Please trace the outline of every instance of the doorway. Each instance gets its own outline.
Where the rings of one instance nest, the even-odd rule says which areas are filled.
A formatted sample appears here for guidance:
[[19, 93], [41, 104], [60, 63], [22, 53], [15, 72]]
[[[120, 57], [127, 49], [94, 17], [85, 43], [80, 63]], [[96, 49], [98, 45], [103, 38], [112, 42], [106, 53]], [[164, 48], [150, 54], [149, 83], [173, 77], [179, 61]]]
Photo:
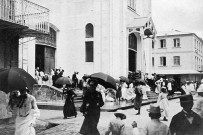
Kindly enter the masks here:
[[136, 71], [136, 52], [132, 50], [129, 49], [129, 71], [134, 72]]
[[35, 54], [36, 58], [35, 56], [35, 68], [38, 67], [39, 67], [40, 70], [44, 71], [44, 64], [45, 56], [44, 58], [45, 54], [44, 56], [45, 52], [45, 46], [41, 45], [36, 45], [36, 49]]
[[180, 75], [174, 75], [173, 77], [176, 83], [176, 85], [179, 89], [181, 86], [181, 79]]
[[129, 71], [134, 72], [136, 71], [137, 63], [137, 39], [134, 33], [131, 33], [129, 36], [129, 46], [128, 51], [129, 49], [128, 54], [128, 63]]

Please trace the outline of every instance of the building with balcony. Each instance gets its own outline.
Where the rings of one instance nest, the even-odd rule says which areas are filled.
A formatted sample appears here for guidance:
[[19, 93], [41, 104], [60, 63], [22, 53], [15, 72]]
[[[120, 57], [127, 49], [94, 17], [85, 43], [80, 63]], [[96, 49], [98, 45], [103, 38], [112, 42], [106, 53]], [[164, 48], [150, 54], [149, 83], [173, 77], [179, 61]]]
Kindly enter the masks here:
[[26, 0], [1, 0], [0, 3], [0, 60], [0, 68], [19, 67], [19, 52], [18, 54], [19, 48], [19, 39], [27, 37], [35, 37], [37, 33], [38, 34], [47, 34], [49, 31], [48, 27], [49, 23], [49, 11], [48, 9], [36, 4]]
[[127, 76], [129, 71], [133, 72], [139, 70], [144, 74], [146, 72], [151, 72], [151, 63], [148, 67], [148, 61], [151, 61], [151, 53], [149, 53], [152, 42], [152, 39], [156, 32], [151, 16], [151, 0], [110, 0], [106, 1], [102, 0], [94, 0], [90, 1], [86, 0], [75, 1], [71, 0], [61, 0], [60, 3], [53, 0], [50, 0], [47, 4], [46, 0], [35, 0], [47, 7], [51, 10], [53, 14], [50, 14], [50, 21], [60, 29], [60, 36], [58, 36], [58, 46], [56, 51], [57, 67], [61, 67], [65, 70], [64, 74], [71, 76], [77, 70], [81, 76], [85, 74], [91, 74], [95, 72], [104, 72], [116, 78], [122, 75]]
[[49, 23], [49, 33], [47, 34], [36, 34], [36, 36], [34, 37], [25, 37], [20, 39], [19, 50], [19, 66], [27, 71], [33, 76], [34, 76], [35, 71], [36, 67], [40, 67], [38, 68], [45, 73], [49, 74], [51, 71], [52, 68], [53, 70], [56, 66], [56, 58], [55, 58], [57, 46], [57, 40], [58, 36], [57, 35], [59, 31], [59, 30], [56, 26], [51, 23]]
[[[38, 36], [47, 35], [49, 32], [49, 10], [46, 8], [36, 4], [27, 0], [1, 0], [0, 3], [0, 68], [23, 67], [27, 72], [31, 73], [35, 71], [30, 70], [25, 66], [21, 66], [24, 61], [20, 61], [22, 54], [20, 53], [22, 44], [29, 42], [36, 38]], [[8, 95], [1, 91], [0, 92], [0, 100], [1, 98], [0, 107], [0, 119], [3, 119], [9, 117], [8, 114], [6, 107], [8, 102]], [[31, 50], [29, 55], [35, 53], [35, 50]], [[29, 61], [31, 65], [32, 65], [32, 61]], [[31, 47], [32, 49], [32, 44]]]
[[202, 69], [203, 59], [203, 40], [194, 33], [192, 33], [182, 32], [177, 30], [173, 30], [171, 31], [165, 32], [161, 32], [157, 34], [157, 38], [156, 42], [154, 46], [152, 46], [152, 64], [154, 72], [154, 73], [159, 74], [166, 75], [167, 78], [174, 78], [177, 82], [192, 81], [199, 81], [203, 78], [202, 74], [203, 68]]

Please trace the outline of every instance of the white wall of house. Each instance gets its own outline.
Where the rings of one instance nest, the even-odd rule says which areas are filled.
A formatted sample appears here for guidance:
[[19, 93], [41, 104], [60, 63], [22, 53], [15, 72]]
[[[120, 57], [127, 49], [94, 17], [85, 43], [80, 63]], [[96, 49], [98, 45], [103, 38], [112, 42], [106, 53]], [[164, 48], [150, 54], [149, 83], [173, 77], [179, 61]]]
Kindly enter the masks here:
[[35, 77], [35, 38], [33, 37], [29, 37], [27, 38], [23, 38], [19, 39], [19, 68], [21, 68], [28, 72], [28, 73], [32, 75], [31, 76]]
[[[182, 76], [182, 80], [196, 80], [194, 79], [198, 77], [193, 74], [199, 75], [198, 74], [200, 75], [198, 71], [199, 71], [201, 66], [199, 65], [202, 65], [203, 57], [201, 49], [203, 48], [203, 41], [193, 33], [184, 33], [186, 34], [168, 35], [157, 36], [155, 47], [152, 52], [152, 57], [156, 58], [155, 59], [155, 65], [154, 67], [155, 73], [164, 73], [166, 70], [165, 74], [178, 74], [183, 75], [183, 73], [187, 74], [189, 75], [186, 75]], [[175, 56], [180, 56], [180, 65], [174, 65], [174, 61], [173, 57]], [[161, 66], [160, 63], [160, 57], [162, 57], [163, 56], [167, 57], [166, 58], [166, 66]], [[180, 47], [174, 47], [174, 41], [172, 41], [176, 38], [180, 38]], [[160, 45], [160, 40], [162, 39], [166, 39], [166, 48], [161, 48]], [[196, 45], [196, 50], [195, 48]]]

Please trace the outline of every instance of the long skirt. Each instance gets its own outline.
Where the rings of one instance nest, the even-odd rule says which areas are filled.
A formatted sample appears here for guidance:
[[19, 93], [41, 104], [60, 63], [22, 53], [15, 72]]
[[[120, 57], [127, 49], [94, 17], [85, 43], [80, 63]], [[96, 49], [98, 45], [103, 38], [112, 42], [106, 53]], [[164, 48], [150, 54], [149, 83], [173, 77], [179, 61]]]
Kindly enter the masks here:
[[160, 104], [160, 109], [161, 107], [164, 111], [160, 114], [164, 117], [169, 117], [169, 102], [167, 98], [165, 98], [161, 100], [159, 104]]
[[82, 126], [80, 130], [80, 133], [84, 135], [100, 135], [100, 134], [97, 128], [97, 125], [99, 121], [100, 115], [100, 108], [87, 108], [87, 115], [86, 113], [85, 118], [83, 122]]
[[77, 113], [73, 100], [67, 98], [64, 106], [63, 109], [64, 118], [75, 116], [77, 115]]
[[35, 130], [33, 126], [35, 123], [37, 117], [39, 117], [40, 113], [40, 111], [38, 109], [34, 110], [32, 109], [29, 114], [29, 115], [25, 117], [21, 117], [17, 116], [16, 118], [15, 125], [15, 135], [36, 135]]
[[139, 110], [141, 107], [143, 96], [138, 95], [140, 96], [138, 96], [137, 94], [134, 100], [134, 108], [135, 110]]

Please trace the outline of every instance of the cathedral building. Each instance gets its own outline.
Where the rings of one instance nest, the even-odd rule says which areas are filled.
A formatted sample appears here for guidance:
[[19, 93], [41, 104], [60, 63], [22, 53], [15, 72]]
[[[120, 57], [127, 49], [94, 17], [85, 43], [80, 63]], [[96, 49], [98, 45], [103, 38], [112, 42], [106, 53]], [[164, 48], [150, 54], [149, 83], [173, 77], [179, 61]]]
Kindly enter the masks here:
[[64, 75], [71, 76], [76, 70], [81, 76], [84, 74], [91, 74], [97, 72], [104, 72], [116, 78], [120, 76], [127, 76], [129, 72], [141, 71], [142, 75], [146, 73], [151, 73], [151, 50], [156, 32], [153, 21], [151, 17], [151, 0], [73, 0], [60, 0], [60, 4], [53, 0], [46, 1], [48, 0], [33, 0], [50, 9], [50, 22], [57, 26], [61, 33], [58, 36], [55, 56], [56, 58], [56, 68], [61, 67], [65, 70]]

